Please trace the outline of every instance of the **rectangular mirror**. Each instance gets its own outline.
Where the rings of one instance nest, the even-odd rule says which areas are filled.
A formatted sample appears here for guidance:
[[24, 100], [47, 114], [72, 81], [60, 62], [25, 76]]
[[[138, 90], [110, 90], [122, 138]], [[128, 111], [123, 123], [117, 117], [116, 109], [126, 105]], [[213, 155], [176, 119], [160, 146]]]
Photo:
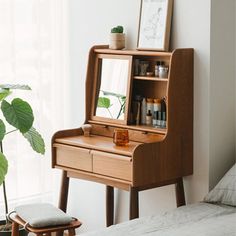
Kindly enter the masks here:
[[93, 117], [97, 120], [101, 120], [114, 121], [118, 123], [127, 123], [127, 112], [128, 114], [127, 103], [129, 94], [130, 86], [132, 56], [102, 55], [98, 55], [97, 62], [96, 76], [97, 78], [96, 82], [95, 97], [95, 101], [94, 112]]

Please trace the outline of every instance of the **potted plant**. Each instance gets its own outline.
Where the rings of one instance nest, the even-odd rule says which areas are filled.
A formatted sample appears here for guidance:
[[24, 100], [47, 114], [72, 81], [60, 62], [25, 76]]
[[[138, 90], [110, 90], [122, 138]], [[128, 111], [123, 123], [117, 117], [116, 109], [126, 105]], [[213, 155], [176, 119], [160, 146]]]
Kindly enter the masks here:
[[115, 27], [111, 29], [110, 38], [110, 43], [109, 48], [112, 49], [118, 50], [121, 49], [125, 48], [125, 34], [122, 32], [124, 31], [123, 26], [119, 26]]
[[[33, 112], [31, 106], [25, 101], [20, 98], [16, 97], [10, 101], [8, 101], [16, 88], [18, 90], [31, 90], [30, 86], [24, 85], [18, 85], [0, 84], [0, 109], [2, 113], [0, 116], [0, 184], [3, 188], [3, 192], [6, 218], [3, 223], [0, 227], [0, 235], [11, 235], [11, 224], [7, 218], [8, 210], [8, 205], [6, 188], [5, 181], [5, 177], [7, 173], [8, 167], [8, 162], [6, 157], [3, 151], [3, 141], [7, 138], [8, 134], [19, 131], [25, 139], [29, 142], [33, 150], [41, 154], [45, 154], [45, 144], [43, 139], [41, 136], [33, 126], [34, 118]], [[12, 127], [12, 130], [7, 130], [6, 125], [7, 123], [7, 127]], [[19, 233], [22, 235], [22, 232]]]

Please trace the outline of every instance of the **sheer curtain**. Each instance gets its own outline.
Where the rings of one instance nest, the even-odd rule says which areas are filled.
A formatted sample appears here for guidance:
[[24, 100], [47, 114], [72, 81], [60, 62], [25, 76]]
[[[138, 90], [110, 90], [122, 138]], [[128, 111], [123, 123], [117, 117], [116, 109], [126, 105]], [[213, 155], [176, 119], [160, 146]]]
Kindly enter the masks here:
[[[33, 90], [28, 92], [22, 91], [17, 92], [17, 95], [29, 102], [34, 110], [35, 120], [35, 125], [45, 139], [46, 147], [46, 155], [42, 156], [35, 154], [31, 149], [26, 140], [16, 133], [9, 134], [4, 144], [4, 152], [9, 161], [9, 170], [6, 181], [8, 196], [11, 209], [16, 204], [27, 202], [45, 200], [50, 201], [52, 197], [52, 190], [53, 184], [50, 164], [51, 160], [50, 147], [50, 139], [55, 130], [64, 128], [67, 119], [66, 112], [68, 75], [68, 42], [67, 37], [68, 33], [67, 8], [67, 0], [0, 0], [0, 84], [7, 83], [28, 84]], [[0, 216], [3, 211], [2, 192], [0, 192]]]

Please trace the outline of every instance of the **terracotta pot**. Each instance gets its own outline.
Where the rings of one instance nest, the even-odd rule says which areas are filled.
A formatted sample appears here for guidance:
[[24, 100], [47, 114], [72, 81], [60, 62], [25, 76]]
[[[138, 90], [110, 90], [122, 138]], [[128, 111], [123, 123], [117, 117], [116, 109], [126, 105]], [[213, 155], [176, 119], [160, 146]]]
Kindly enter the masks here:
[[110, 43], [109, 48], [112, 49], [119, 50], [125, 48], [125, 34], [123, 33], [111, 33], [110, 36]]
[[[11, 229], [10, 231], [8, 230], [4, 231], [0, 231], [0, 236], [11, 236], [12, 233]], [[28, 233], [24, 228], [20, 228], [22, 229], [19, 229], [19, 236], [27, 236], [28, 234]], [[5, 220], [1, 220], [0, 223], [0, 225], [3, 225], [7, 222]]]

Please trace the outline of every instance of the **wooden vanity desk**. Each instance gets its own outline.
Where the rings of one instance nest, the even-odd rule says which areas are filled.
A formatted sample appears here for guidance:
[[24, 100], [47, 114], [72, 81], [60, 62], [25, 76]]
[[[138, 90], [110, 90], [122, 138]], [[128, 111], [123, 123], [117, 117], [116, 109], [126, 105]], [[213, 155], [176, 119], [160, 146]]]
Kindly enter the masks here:
[[[107, 226], [113, 224], [114, 206], [114, 187], [129, 191], [130, 195], [130, 219], [137, 218], [139, 214], [138, 193], [144, 190], [171, 184], [175, 184], [177, 207], [185, 204], [184, 190], [182, 177], [193, 174], [193, 49], [177, 49], [172, 52], [160, 52], [129, 50], [109, 50], [107, 46], [94, 46], [90, 51], [89, 55], [86, 84], [86, 114], [85, 123], [92, 125], [90, 137], [85, 137], [81, 128], [59, 131], [52, 137], [52, 167], [62, 169], [63, 171], [59, 207], [66, 212], [69, 182], [69, 178], [77, 178], [101, 183], [106, 185], [106, 214]], [[134, 118], [134, 101], [137, 95], [147, 98], [161, 98], [166, 97], [166, 113], [167, 119], [165, 128], [159, 128], [143, 124], [138, 126]], [[168, 78], [161, 78], [135, 75], [137, 60], [148, 62], [150, 71], [154, 71], [154, 66], [157, 61], [163, 61], [169, 68]], [[114, 128], [123, 128], [128, 129], [130, 142], [127, 146], [116, 146], [113, 142]], [[109, 96], [109, 100], [101, 100]]]

